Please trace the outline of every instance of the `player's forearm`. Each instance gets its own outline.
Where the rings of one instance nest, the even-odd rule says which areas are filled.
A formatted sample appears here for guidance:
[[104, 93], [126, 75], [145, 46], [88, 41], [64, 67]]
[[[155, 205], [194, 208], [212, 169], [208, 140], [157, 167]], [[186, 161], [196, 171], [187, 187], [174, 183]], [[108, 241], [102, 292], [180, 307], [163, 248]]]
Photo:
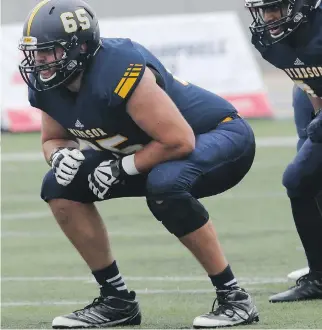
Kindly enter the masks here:
[[322, 110], [322, 99], [319, 97], [313, 97], [309, 95], [310, 100], [314, 108], [315, 113], [317, 113], [321, 108]]
[[151, 142], [142, 149], [135, 153], [135, 159], [134, 157], [135, 166], [139, 172], [144, 172], [148, 171], [154, 167], [158, 164], [162, 163], [169, 160], [179, 159], [184, 157], [191, 153], [194, 149], [195, 145], [195, 140], [191, 141], [184, 141], [175, 146], [170, 146], [162, 144], [156, 141]]
[[57, 148], [64, 147], [70, 147], [79, 149], [79, 145], [77, 141], [66, 139], [51, 139], [53, 140], [48, 140], [44, 142], [42, 146], [43, 150], [43, 152], [46, 162], [49, 163], [49, 160], [51, 155]]

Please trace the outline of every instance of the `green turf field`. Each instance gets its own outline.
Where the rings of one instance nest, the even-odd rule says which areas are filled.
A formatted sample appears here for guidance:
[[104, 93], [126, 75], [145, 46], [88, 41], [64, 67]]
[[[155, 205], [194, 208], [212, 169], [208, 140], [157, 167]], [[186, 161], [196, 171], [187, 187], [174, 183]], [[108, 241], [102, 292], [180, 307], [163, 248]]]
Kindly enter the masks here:
[[[49, 167], [41, 160], [30, 161], [7, 160], [8, 153], [31, 152], [40, 152], [39, 135], [35, 134], [2, 135], [2, 294], [2, 328], [50, 328], [53, 317], [76, 309], [91, 301], [97, 294], [97, 288], [87, 268], [55, 223], [45, 203], [38, 198], [42, 177]], [[234, 272], [245, 288], [252, 292], [260, 311], [260, 323], [247, 328], [322, 328], [322, 301], [287, 304], [268, 304], [268, 296], [292, 285], [286, 279], [287, 272], [305, 266], [304, 254], [293, 224], [288, 200], [280, 183], [283, 169], [295, 153], [295, 147], [284, 147], [259, 147], [253, 168], [243, 182], [223, 195], [203, 200], [209, 211]], [[190, 328], [194, 317], [210, 310], [214, 295], [209, 281], [198, 264], [179, 242], [164, 229], [150, 214], [143, 199], [125, 199], [98, 204], [110, 233], [115, 256], [129, 287], [137, 290], [143, 313], [142, 328]], [[291, 121], [251, 121], [258, 139], [274, 136], [291, 137], [296, 134]]]

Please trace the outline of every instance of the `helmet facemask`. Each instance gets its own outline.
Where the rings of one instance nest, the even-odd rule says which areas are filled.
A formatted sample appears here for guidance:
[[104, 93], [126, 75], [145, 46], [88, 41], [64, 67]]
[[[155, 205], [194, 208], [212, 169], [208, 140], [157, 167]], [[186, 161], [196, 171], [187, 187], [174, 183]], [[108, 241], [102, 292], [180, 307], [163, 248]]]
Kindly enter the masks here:
[[[19, 49], [24, 53], [24, 58], [18, 67], [24, 80], [31, 89], [38, 91], [45, 91], [59, 86], [67, 82], [75, 73], [84, 69], [84, 64], [88, 56], [86, 52], [81, 50], [81, 46], [78, 42], [78, 38], [75, 34], [69, 42], [57, 40], [49, 42], [37, 43], [37, 39], [33, 37], [24, 37], [20, 40]], [[44, 53], [50, 56], [53, 60], [49, 62], [41, 61], [37, 61], [37, 55], [42, 53]], [[46, 77], [45, 73], [51, 70], [53, 70], [52, 76]]]
[[251, 32], [256, 39], [264, 46], [269, 46], [278, 42], [279, 42], [287, 37], [297, 29], [302, 23], [307, 22], [307, 15], [314, 7], [309, 3], [315, 1], [313, 0], [245, 0], [245, 6], [249, 9], [253, 19], [253, 21], [250, 27]]

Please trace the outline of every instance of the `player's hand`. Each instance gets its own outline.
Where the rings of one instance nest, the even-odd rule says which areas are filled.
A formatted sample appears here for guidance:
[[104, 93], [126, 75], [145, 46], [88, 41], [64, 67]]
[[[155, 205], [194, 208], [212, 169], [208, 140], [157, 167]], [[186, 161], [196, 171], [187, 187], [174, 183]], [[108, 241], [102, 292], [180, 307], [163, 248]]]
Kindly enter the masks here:
[[58, 148], [51, 156], [49, 162], [54, 172], [57, 182], [62, 185], [66, 186], [71, 183], [71, 182], [78, 171], [80, 166], [85, 158], [82, 152], [75, 148]]
[[94, 194], [100, 199], [104, 199], [108, 197], [108, 193], [111, 187], [116, 184], [120, 182], [121, 177], [123, 173], [120, 160], [109, 160], [101, 163], [99, 165], [88, 177], [89, 187]]
[[307, 134], [311, 141], [313, 142], [322, 143], [322, 109], [320, 109], [317, 113], [315, 117], [310, 123], [307, 128]]

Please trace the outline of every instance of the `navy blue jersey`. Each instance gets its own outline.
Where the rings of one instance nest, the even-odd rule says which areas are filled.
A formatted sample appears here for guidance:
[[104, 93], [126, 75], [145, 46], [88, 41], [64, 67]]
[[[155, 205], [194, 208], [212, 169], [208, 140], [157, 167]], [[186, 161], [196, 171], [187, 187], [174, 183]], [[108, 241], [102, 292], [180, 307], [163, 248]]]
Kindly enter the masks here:
[[103, 38], [101, 47], [84, 73], [81, 89], [78, 93], [73, 93], [64, 87], [60, 87], [42, 92], [29, 91], [29, 100], [31, 105], [44, 111], [69, 131], [72, 136], [85, 141], [96, 148], [107, 149], [117, 152], [130, 153], [136, 150], [151, 141], [151, 137], [139, 128], [126, 111], [126, 104], [142, 77], [146, 68], [150, 67], [155, 74], [158, 83], [175, 103], [196, 134], [204, 133], [213, 129], [226, 117], [236, 113], [235, 108], [226, 101], [212, 93], [192, 84], [179, 80], [166, 70], [159, 60], [141, 45], [128, 39], [112, 38]]
[[259, 51], [264, 59], [266, 60], [276, 67], [283, 70], [298, 86], [310, 95], [314, 97], [322, 97], [322, 7], [313, 12], [304, 35], [300, 37], [310, 40], [301, 46], [293, 46], [290, 42], [290, 37], [268, 47], [264, 47], [259, 44], [253, 36], [252, 42]]

